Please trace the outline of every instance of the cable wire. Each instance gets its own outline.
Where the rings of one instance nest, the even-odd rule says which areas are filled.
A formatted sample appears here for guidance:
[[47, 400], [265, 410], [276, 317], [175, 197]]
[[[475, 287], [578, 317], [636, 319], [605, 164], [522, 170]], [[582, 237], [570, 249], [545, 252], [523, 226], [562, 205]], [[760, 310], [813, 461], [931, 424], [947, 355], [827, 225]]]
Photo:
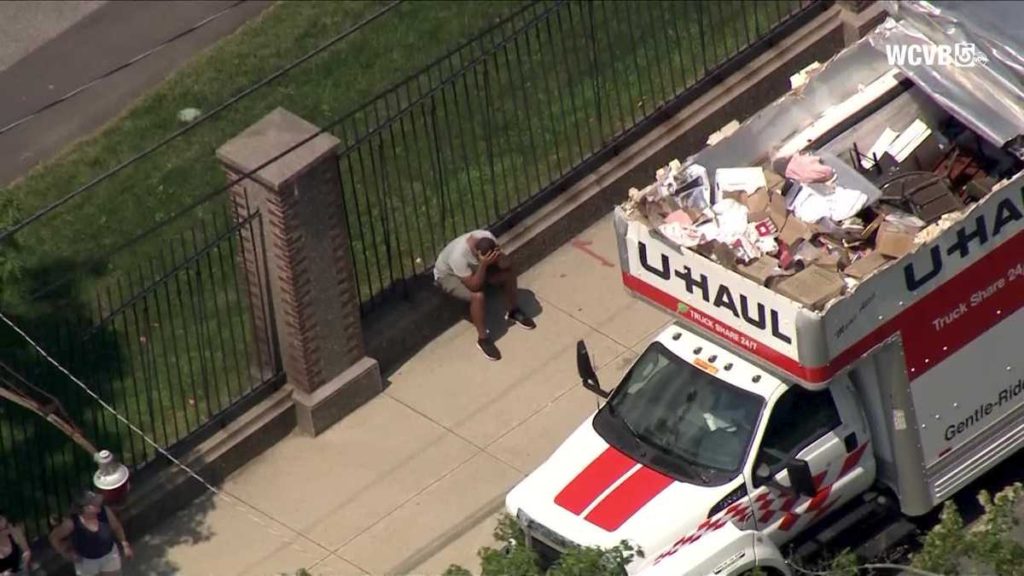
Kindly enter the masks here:
[[295, 61], [246, 89], [155, 144], [128, 159], [36, 212], [31, 216], [12, 226], [0, 233], [1, 242], [85, 192], [187, 133], [230, 106], [322, 52], [379, 18], [403, 2], [403, 0], [396, 0], [383, 8], [344, 31]]
[[[349, 112], [330, 121], [313, 133], [253, 168], [232, 179], [228, 183], [197, 198], [165, 219], [153, 225], [106, 253], [109, 256], [133, 244], [143, 238], [169, 225], [198, 207], [225, 192], [244, 180], [249, 179], [258, 172], [353, 117], [374, 101], [371, 99], [365, 104]], [[420, 95], [421, 100], [436, 94], [455, 81], [457, 75], [471, 69], [489, 56], [485, 54], [476, 57], [453, 72], [451, 76]], [[361, 135], [357, 135], [347, 146], [348, 151], [367, 141], [386, 127], [387, 123], [379, 124]], [[559, 0], [544, 12], [523, 23], [512, 35], [531, 26], [562, 6], [566, 0]], [[388, 122], [393, 122], [411, 113], [416, 104], [411, 102], [393, 114]], [[0, 236], [0, 243], [30, 223], [24, 221], [14, 227], [4, 231]], [[498, 45], [505, 45], [510, 40], [507, 38]], [[35, 219], [43, 215], [37, 215], [30, 219]]]
[[[191, 468], [176, 458], [99, 396], [90, 387], [68, 371], [65, 367], [52, 357], [37, 343], [0, 311], [0, 319], [30, 345], [45, 359], [118, 420], [139, 436], [155, 450], [202, 485], [215, 496], [221, 498], [278, 537], [283, 539], [284, 535], [275, 530], [240, 506], [239, 503], [264, 516], [329, 555], [350, 563], [351, 561], [343, 559], [327, 546], [322, 544], [268, 512], [250, 503], [244, 499], [226, 490], [218, 489]], [[287, 543], [301, 552], [307, 552], [292, 541]]]
[[181, 38], [199, 30], [248, 0], [239, 0], [231, 5], [165, 40], [156, 46], [105, 72], [58, 98], [40, 107], [34, 111], [0, 128], [0, 136], [46, 111], [70, 99], [94, 85], [143, 60]]

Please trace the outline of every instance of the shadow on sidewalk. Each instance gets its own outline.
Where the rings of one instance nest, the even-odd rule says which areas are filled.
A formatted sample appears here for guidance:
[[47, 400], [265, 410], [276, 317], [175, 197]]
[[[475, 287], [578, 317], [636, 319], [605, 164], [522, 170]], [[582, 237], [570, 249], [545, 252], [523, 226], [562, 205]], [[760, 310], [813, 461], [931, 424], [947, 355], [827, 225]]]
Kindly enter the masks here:
[[123, 576], [142, 576], [147, 575], [170, 576], [182, 574], [181, 567], [174, 561], [168, 557], [168, 551], [176, 547], [193, 545], [210, 540], [215, 536], [206, 520], [206, 516], [214, 509], [215, 501], [213, 495], [207, 494], [190, 503], [178, 512], [166, 519], [158, 526], [144, 535], [129, 536], [133, 544], [135, 556], [132, 560], [123, 562]]
[[[499, 341], [508, 331], [512, 324], [505, 319], [507, 308], [500, 291], [490, 289], [487, 294], [487, 306], [485, 319], [487, 328], [495, 342]], [[519, 288], [517, 298], [520, 309], [530, 317], [536, 319], [543, 313], [543, 307], [533, 291], [528, 289]], [[468, 320], [468, 308], [464, 317]]]

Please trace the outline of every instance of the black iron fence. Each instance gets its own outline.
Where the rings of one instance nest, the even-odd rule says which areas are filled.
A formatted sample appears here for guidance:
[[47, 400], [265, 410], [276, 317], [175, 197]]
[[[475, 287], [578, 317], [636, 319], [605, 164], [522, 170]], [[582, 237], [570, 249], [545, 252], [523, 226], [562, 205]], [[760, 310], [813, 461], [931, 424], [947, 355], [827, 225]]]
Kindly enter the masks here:
[[363, 309], [367, 312], [391, 295], [409, 295], [411, 279], [428, 271], [444, 243], [464, 231], [486, 227], [502, 232], [573, 183], [724, 76], [754, 58], [776, 39], [825, 9], [826, 2], [764, 1], [627, 2], [598, 0], [532, 3], [454, 50], [344, 118], [333, 131], [342, 141], [341, 166], [345, 203]]
[[[342, 141], [339, 158], [344, 201], [361, 301], [366, 312], [394, 294], [409, 296], [413, 280], [427, 272], [446, 241], [468, 229], [488, 227], [500, 233], [563, 190], [722, 77], [757, 55], [764, 47], [823, 9], [826, 2], [762, 1], [628, 2], [598, 1], [533, 2], [334, 123], [332, 130]], [[211, 194], [211, 200], [176, 216], [92, 262], [49, 260], [32, 268], [33, 297], [17, 309], [14, 319], [98, 394], [163, 448], [182, 453], [275, 388], [282, 380], [272, 331], [273, 313], [266, 287], [262, 222], [260, 214]], [[51, 518], [64, 512], [74, 491], [89, 484], [94, 467], [88, 455], [35, 415], [5, 401], [0, 407], [0, 505], [12, 516], [26, 519], [33, 534], [43, 534]], [[21, 376], [60, 400], [73, 419], [98, 446], [116, 451], [139, 478], [159, 468], [162, 457], [10, 332], [0, 331], [3, 360]]]
[[[278, 357], [262, 323], [270, 322], [269, 297], [261, 292], [262, 258], [243, 258], [245, 251], [263, 250], [262, 220], [258, 212], [237, 214], [225, 208], [215, 211], [190, 230], [161, 240], [162, 252], [144, 266], [108, 275], [95, 290], [95, 304], [75, 309], [69, 302], [52, 310], [30, 310], [31, 318], [15, 319], [54, 357], [161, 447], [179, 455], [223, 425], [231, 415], [260, 399], [281, 383]], [[64, 513], [75, 491], [89, 486], [94, 468], [91, 457], [39, 416], [6, 401], [0, 404], [0, 489], [8, 515], [25, 520], [32, 534], [41, 535], [54, 517]], [[19, 387], [19, 377], [59, 399], [72, 420], [96, 446], [114, 451], [138, 476], [149, 473], [167, 459], [8, 330], [1, 332], [5, 363], [17, 374], [0, 374], [3, 385]]]

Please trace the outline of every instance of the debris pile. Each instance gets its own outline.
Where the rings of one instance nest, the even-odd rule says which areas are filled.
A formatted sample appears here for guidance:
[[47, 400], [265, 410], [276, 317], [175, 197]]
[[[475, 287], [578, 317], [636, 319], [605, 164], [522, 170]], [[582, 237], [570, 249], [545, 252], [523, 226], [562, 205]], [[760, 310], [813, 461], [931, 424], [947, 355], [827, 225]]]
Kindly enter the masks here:
[[[905, 159], [907, 151], [925, 141], [915, 123], [904, 138], [886, 132], [873, 152], [869, 163], [851, 167], [831, 155], [800, 153], [770, 161], [760, 166], [719, 168], [712, 171], [696, 163], [685, 165], [676, 160], [657, 171], [655, 182], [640, 190], [633, 188], [622, 207], [628, 219], [641, 219], [669, 243], [696, 252], [812, 309], [821, 309], [828, 301], [840, 296], [891, 261], [899, 259], [936, 236], [960, 218], [969, 196], [977, 200], [992, 188], [976, 183], [977, 169], [968, 185], [954, 185], [948, 175], [959, 158], [942, 157], [933, 171], [896, 169], [884, 172], [881, 165], [892, 158], [888, 151], [879, 159], [878, 150], [893, 150]], [[959, 170], [973, 161], [961, 156]], [[864, 177], [868, 170], [874, 170], [880, 178]]]

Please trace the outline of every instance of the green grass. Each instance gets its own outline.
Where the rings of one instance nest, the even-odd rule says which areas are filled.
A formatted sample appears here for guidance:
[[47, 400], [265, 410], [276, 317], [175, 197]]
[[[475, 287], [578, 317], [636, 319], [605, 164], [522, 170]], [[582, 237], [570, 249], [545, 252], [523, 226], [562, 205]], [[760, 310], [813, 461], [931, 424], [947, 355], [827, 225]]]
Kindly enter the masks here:
[[[516, 7], [517, 3], [434, 1], [406, 3], [144, 160], [137, 163], [17, 235], [18, 240], [27, 247], [24, 257], [30, 266], [58, 259], [86, 260], [130, 238], [227, 182], [214, 155], [216, 148], [279, 105], [318, 125], [350, 110]], [[179, 71], [98, 135], [69, 147], [60, 157], [37, 168], [24, 179], [0, 191], [0, 196], [15, 198], [25, 215], [60, 197], [181, 127], [176, 116], [186, 106], [209, 110], [256, 81], [262, 79], [383, 6], [377, 2], [286, 2], [275, 5], [260, 17]], [[152, 256], [151, 251], [114, 262], [119, 269]]]
[[[76, 373], [161, 445], [170, 445], [260, 382], [249, 304], [237, 265], [237, 237], [228, 236], [187, 266], [182, 263], [228, 227], [225, 197], [216, 198], [179, 221], [109, 257], [104, 254], [227, 182], [214, 155], [216, 148], [279, 105], [320, 126], [350, 111], [353, 116], [331, 130], [342, 142], [342, 182], [361, 298], [365, 302], [399, 280], [427, 270], [444, 242], [463, 230], [490, 225], [700, 78], [781, 19], [796, 2], [604, 2], [536, 5], [422, 76], [402, 85], [381, 104], [361, 110], [359, 105], [525, 4], [523, 2], [407, 2], [351, 38], [21, 232], [22, 293], [33, 294], [61, 279], [72, 279], [31, 302], [15, 298], [8, 302]], [[279, 4], [174, 75], [101, 133], [76, 145], [0, 193], [0, 200], [15, 199], [24, 213], [45, 205], [178, 128], [177, 111], [188, 106], [207, 110], [376, 10], [379, 2], [295, 2]], [[147, 462], [155, 453], [57, 375], [42, 372], [38, 379], [67, 402], [78, 423], [104, 445], [118, 449], [130, 465]], [[14, 447], [0, 446], [2, 454], [19, 454], [37, 435], [13, 436]], [[83, 328], [120, 309], [101, 329], [84, 339]], [[145, 290], [146, 295], [121, 309], [127, 297]], [[60, 460], [69, 471], [79, 461], [69, 455]], [[57, 327], [71, 323], [71, 334], [58, 335]]]
[[[414, 81], [400, 88], [387, 105], [363, 111], [334, 131], [348, 145], [342, 159], [342, 175], [361, 297], [365, 301], [403, 279], [428, 270], [435, 255], [451, 237], [470, 229], [492, 225], [515, 208], [701, 78], [779, 21], [796, 2], [725, 2], [611, 2], [569, 3], [554, 11], [550, 2], [534, 7], [430, 72], [428, 82]], [[397, 115], [398, 119], [367, 139], [355, 136], [383, 123], [378, 117]], [[502, 46], [504, 38], [516, 37]]]
[[[182, 138], [126, 170], [17, 235], [23, 267], [20, 296], [10, 297], [5, 306], [70, 369], [161, 445], [169, 445], [221, 411], [260, 382], [248, 301], [236, 267], [237, 237], [228, 237], [191, 265], [181, 267], [165, 282], [154, 281], [206, 244], [227, 226], [224, 200], [216, 200], [177, 224], [110, 258], [96, 258], [227, 182], [214, 155], [216, 148], [279, 105], [319, 125], [351, 109], [516, 8], [520, 3], [448, 2], [406, 2], [363, 30], [255, 93]], [[0, 199], [16, 201], [23, 215], [48, 204], [179, 128], [177, 111], [188, 106], [208, 110], [384, 6], [377, 2], [295, 2], [278, 4], [181, 70], [98, 134], [68, 148], [60, 156], [0, 192]], [[0, 421], [0, 449], [5, 461], [18, 458], [24, 469], [18, 478], [5, 478], [4, 486], [22, 483], [33, 488], [0, 501], [44, 528], [44, 510], [61, 511], [70, 496], [69, 486], [88, 486], [89, 462], [40, 420], [15, 407], [0, 406], [10, 413]], [[120, 454], [130, 465], [153, 459], [154, 452], [70, 383], [39, 360], [21, 352], [34, 381], [59, 397], [89, 437]], [[85, 328], [122, 305], [129, 296], [148, 288], [148, 294], [115, 315], [103, 328], [85, 338]], [[23, 349], [10, 333], [0, 334], [6, 354]], [[70, 281], [28, 303], [24, 298], [69, 277]], [[28, 458], [36, 447], [47, 451], [46, 459]], [[16, 291], [5, 285], [5, 296]]]

